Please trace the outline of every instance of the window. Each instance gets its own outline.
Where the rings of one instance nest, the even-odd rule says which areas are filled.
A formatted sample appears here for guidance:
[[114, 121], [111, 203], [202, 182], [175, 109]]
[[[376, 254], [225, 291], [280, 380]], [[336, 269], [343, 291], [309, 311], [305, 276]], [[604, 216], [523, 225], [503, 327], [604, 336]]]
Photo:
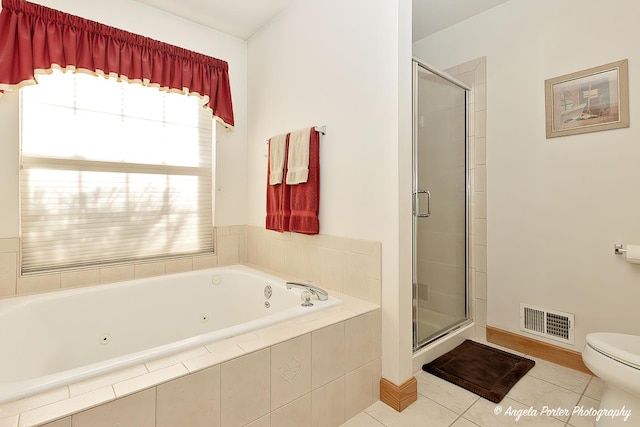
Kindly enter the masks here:
[[21, 192], [22, 272], [27, 273], [213, 252], [212, 202], [212, 144], [214, 128], [211, 113], [204, 109], [199, 98], [182, 94], [161, 92], [157, 89], [84, 74], [63, 73], [55, 70], [54, 74], [39, 76], [39, 85], [22, 88], [21, 122], [22, 163]]

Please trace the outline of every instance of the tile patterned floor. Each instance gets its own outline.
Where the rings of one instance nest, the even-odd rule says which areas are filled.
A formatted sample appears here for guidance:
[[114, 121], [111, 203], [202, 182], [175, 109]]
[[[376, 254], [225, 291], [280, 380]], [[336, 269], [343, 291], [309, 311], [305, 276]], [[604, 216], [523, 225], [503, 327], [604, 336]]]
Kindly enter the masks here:
[[[591, 408], [598, 409], [604, 385], [602, 381], [598, 378], [539, 359], [527, 356], [537, 364], [516, 384], [499, 404], [495, 404], [457, 386], [425, 372], [421, 372], [416, 375], [418, 383], [418, 400], [400, 414], [383, 403], [378, 401], [346, 423], [341, 427], [483, 427], [521, 426], [532, 427], [542, 426], [557, 427], [594, 427], [595, 416], [572, 414], [575, 408], [587, 410]], [[525, 414], [517, 418], [518, 412]], [[505, 350], [522, 355], [509, 349]]]

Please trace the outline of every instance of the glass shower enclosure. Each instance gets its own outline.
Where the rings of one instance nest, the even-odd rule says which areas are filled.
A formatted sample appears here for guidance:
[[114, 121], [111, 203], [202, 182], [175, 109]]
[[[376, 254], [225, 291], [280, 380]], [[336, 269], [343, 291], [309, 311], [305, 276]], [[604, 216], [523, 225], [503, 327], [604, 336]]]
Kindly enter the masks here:
[[470, 200], [469, 196], [468, 139], [468, 104], [469, 88], [455, 79], [427, 65], [415, 58], [413, 64], [413, 347], [415, 351], [454, 330], [471, 322], [470, 317], [468, 276], [469, 250], [468, 236]]

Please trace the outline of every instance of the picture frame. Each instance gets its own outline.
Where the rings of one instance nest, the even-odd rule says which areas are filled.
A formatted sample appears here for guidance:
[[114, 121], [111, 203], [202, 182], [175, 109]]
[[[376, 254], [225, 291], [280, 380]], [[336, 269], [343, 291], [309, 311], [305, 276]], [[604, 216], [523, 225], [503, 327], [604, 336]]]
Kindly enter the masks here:
[[546, 138], [550, 138], [629, 127], [628, 70], [628, 59], [618, 61], [546, 80], [545, 82]]

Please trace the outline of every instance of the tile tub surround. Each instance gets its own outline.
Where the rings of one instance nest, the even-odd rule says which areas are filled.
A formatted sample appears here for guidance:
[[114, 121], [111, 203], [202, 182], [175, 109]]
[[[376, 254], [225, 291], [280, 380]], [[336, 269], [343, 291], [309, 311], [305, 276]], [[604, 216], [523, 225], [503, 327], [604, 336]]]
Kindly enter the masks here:
[[0, 239], [0, 298], [36, 293], [53, 291], [76, 287], [97, 285], [141, 278], [241, 263], [246, 260], [246, 226], [229, 226], [215, 228], [215, 254], [178, 257], [159, 261], [132, 263], [124, 263], [116, 265], [47, 274], [37, 274], [24, 277], [20, 275], [20, 238], [8, 238]]
[[319, 287], [347, 294], [380, 305], [381, 285], [381, 242], [345, 238], [326, 235], [309, 235], [287, 232], [281, 233], [249, 225], [246, 232], [247, 238], [247, 263], [258, 268], [267, 269], [276, 275], [290, 277], [303, 281], [314, 281]]
[[131, 263], [50, 274], [40, 274], [20, 277], [20, 243], [18, 238], [0, 239], [0, 298], [64, 289], [74, 287], [98, 285], [141, 278], [235, 264], [247, 264], [293, 280], [312, 281], [321, 287], [353, 296], [380, 305], [381, 283], [381, 243], [377, 242], [324, 235], [309, 236], [295, 233], [279, 233], [252, 226], [239, 225], [216, 228], [215, 254], [183, 257], [154, 262]]
[[378, 384], [381, 372], [381, 312], [379, 306], [353, 297], [332, 292], [344, 302], [339, 306], [160, 359], [120, 370], [16, 401], [0, 405], [0, 427], [50, 426], [101, 427], [121, 424], [152, 427], [175, 426], [177, 420], [192, 426], [288, 426], [338, 426], [379, 399]]

